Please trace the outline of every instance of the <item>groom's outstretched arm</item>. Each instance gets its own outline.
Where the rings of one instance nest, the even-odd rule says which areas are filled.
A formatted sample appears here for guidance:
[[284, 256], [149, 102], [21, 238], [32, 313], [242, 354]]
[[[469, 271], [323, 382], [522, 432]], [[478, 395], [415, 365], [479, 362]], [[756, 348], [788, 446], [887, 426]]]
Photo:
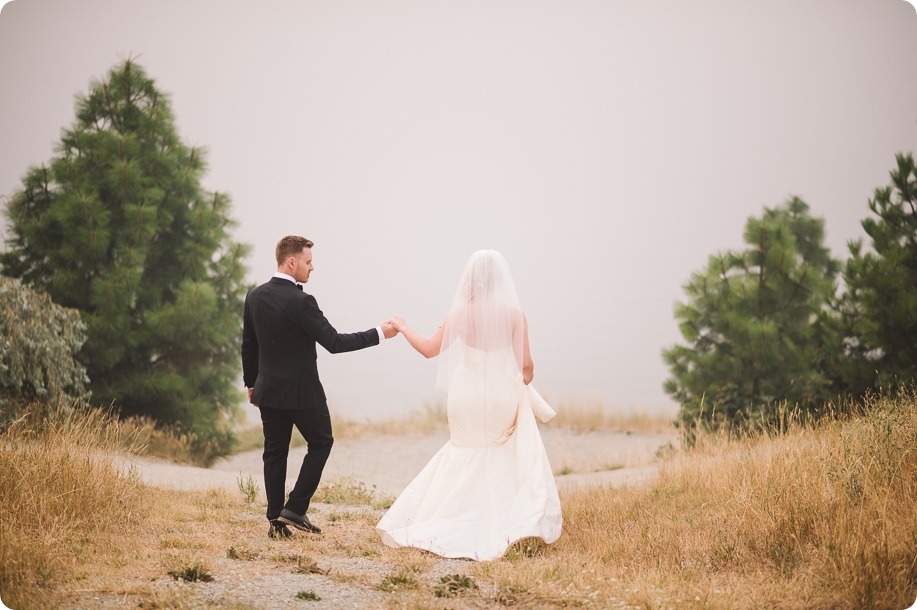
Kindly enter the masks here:
[[358, 350], [379, 344], [380, 338], [378, 331], [374, 328], [369, 330], [355, 333], [338, 333], [329, 322], [317, 305], [317, 301], [313, 296], [306, 294], [302, 302], [300, 313], [300, 322], [304, 330], [330, 353], [338, 353]]

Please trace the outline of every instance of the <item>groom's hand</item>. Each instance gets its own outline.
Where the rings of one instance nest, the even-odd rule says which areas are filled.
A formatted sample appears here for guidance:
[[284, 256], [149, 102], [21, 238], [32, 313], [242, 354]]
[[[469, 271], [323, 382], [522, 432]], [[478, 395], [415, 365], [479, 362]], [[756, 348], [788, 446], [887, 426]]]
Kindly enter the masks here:
[[381, 326], [383, 334], [386, 339], [394, 337], [398, 332], [395, 328], [390, 321], [389, 321], [382, 324]]

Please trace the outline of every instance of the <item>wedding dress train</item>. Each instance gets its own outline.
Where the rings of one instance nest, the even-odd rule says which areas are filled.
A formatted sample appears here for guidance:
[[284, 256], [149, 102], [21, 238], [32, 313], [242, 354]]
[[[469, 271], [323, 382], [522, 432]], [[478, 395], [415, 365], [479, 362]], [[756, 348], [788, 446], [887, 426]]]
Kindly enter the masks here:
[[550, 544], [559, 538], [562, 525], [561, 509], [556, 486], [535, 418], [536, 413], [545, 422], [554, 412], [512, 366], [513, 359], [502, 352], [485, 352], [464, 345], [463, 364], [457, 368], [449, 386], [447, 404], [450, 439], [405, 489], [376, 526], [385, 544], [394, 547], [408, 546], [424, 549], [445, 557], [490, 560], [501, 557], [510, 545], [523, 538], [538, 537]]

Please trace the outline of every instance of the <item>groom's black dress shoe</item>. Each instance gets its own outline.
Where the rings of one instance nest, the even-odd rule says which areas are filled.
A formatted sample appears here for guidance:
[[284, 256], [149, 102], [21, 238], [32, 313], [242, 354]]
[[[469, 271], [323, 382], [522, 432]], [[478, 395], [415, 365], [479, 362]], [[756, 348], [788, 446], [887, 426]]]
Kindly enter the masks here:
[[315, 533], [321, 533], [321, 529], [311, 523], [307, 516], [303, 515], [299, 515], [285, 508], [281, 512], [278, 521], [285, 523], [303, 531]]
[[271, 539], [285, 539], [290, 538], [294, 535], [287, 526], [286, 524], [276, 520], [271, 520], [268, 534]]

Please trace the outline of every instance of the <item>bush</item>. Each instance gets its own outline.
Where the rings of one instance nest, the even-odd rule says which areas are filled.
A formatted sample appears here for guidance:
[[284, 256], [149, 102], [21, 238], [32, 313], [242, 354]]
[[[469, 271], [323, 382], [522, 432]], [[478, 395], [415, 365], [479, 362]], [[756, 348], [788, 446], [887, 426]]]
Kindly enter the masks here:
[[7, 421], [18, 417], [29, 403], [41, 402], [52, 412], [68, 409], [71, 404], [88, 401], [90, 394], [87, 388], [89, 381], [85, 369], [75, 357], [86, 339], [85, 326], [76, 310], [62, 307], [52, 302], [47, 293], [24, 286], [19, 280], [0, 276], [0, 412]]

